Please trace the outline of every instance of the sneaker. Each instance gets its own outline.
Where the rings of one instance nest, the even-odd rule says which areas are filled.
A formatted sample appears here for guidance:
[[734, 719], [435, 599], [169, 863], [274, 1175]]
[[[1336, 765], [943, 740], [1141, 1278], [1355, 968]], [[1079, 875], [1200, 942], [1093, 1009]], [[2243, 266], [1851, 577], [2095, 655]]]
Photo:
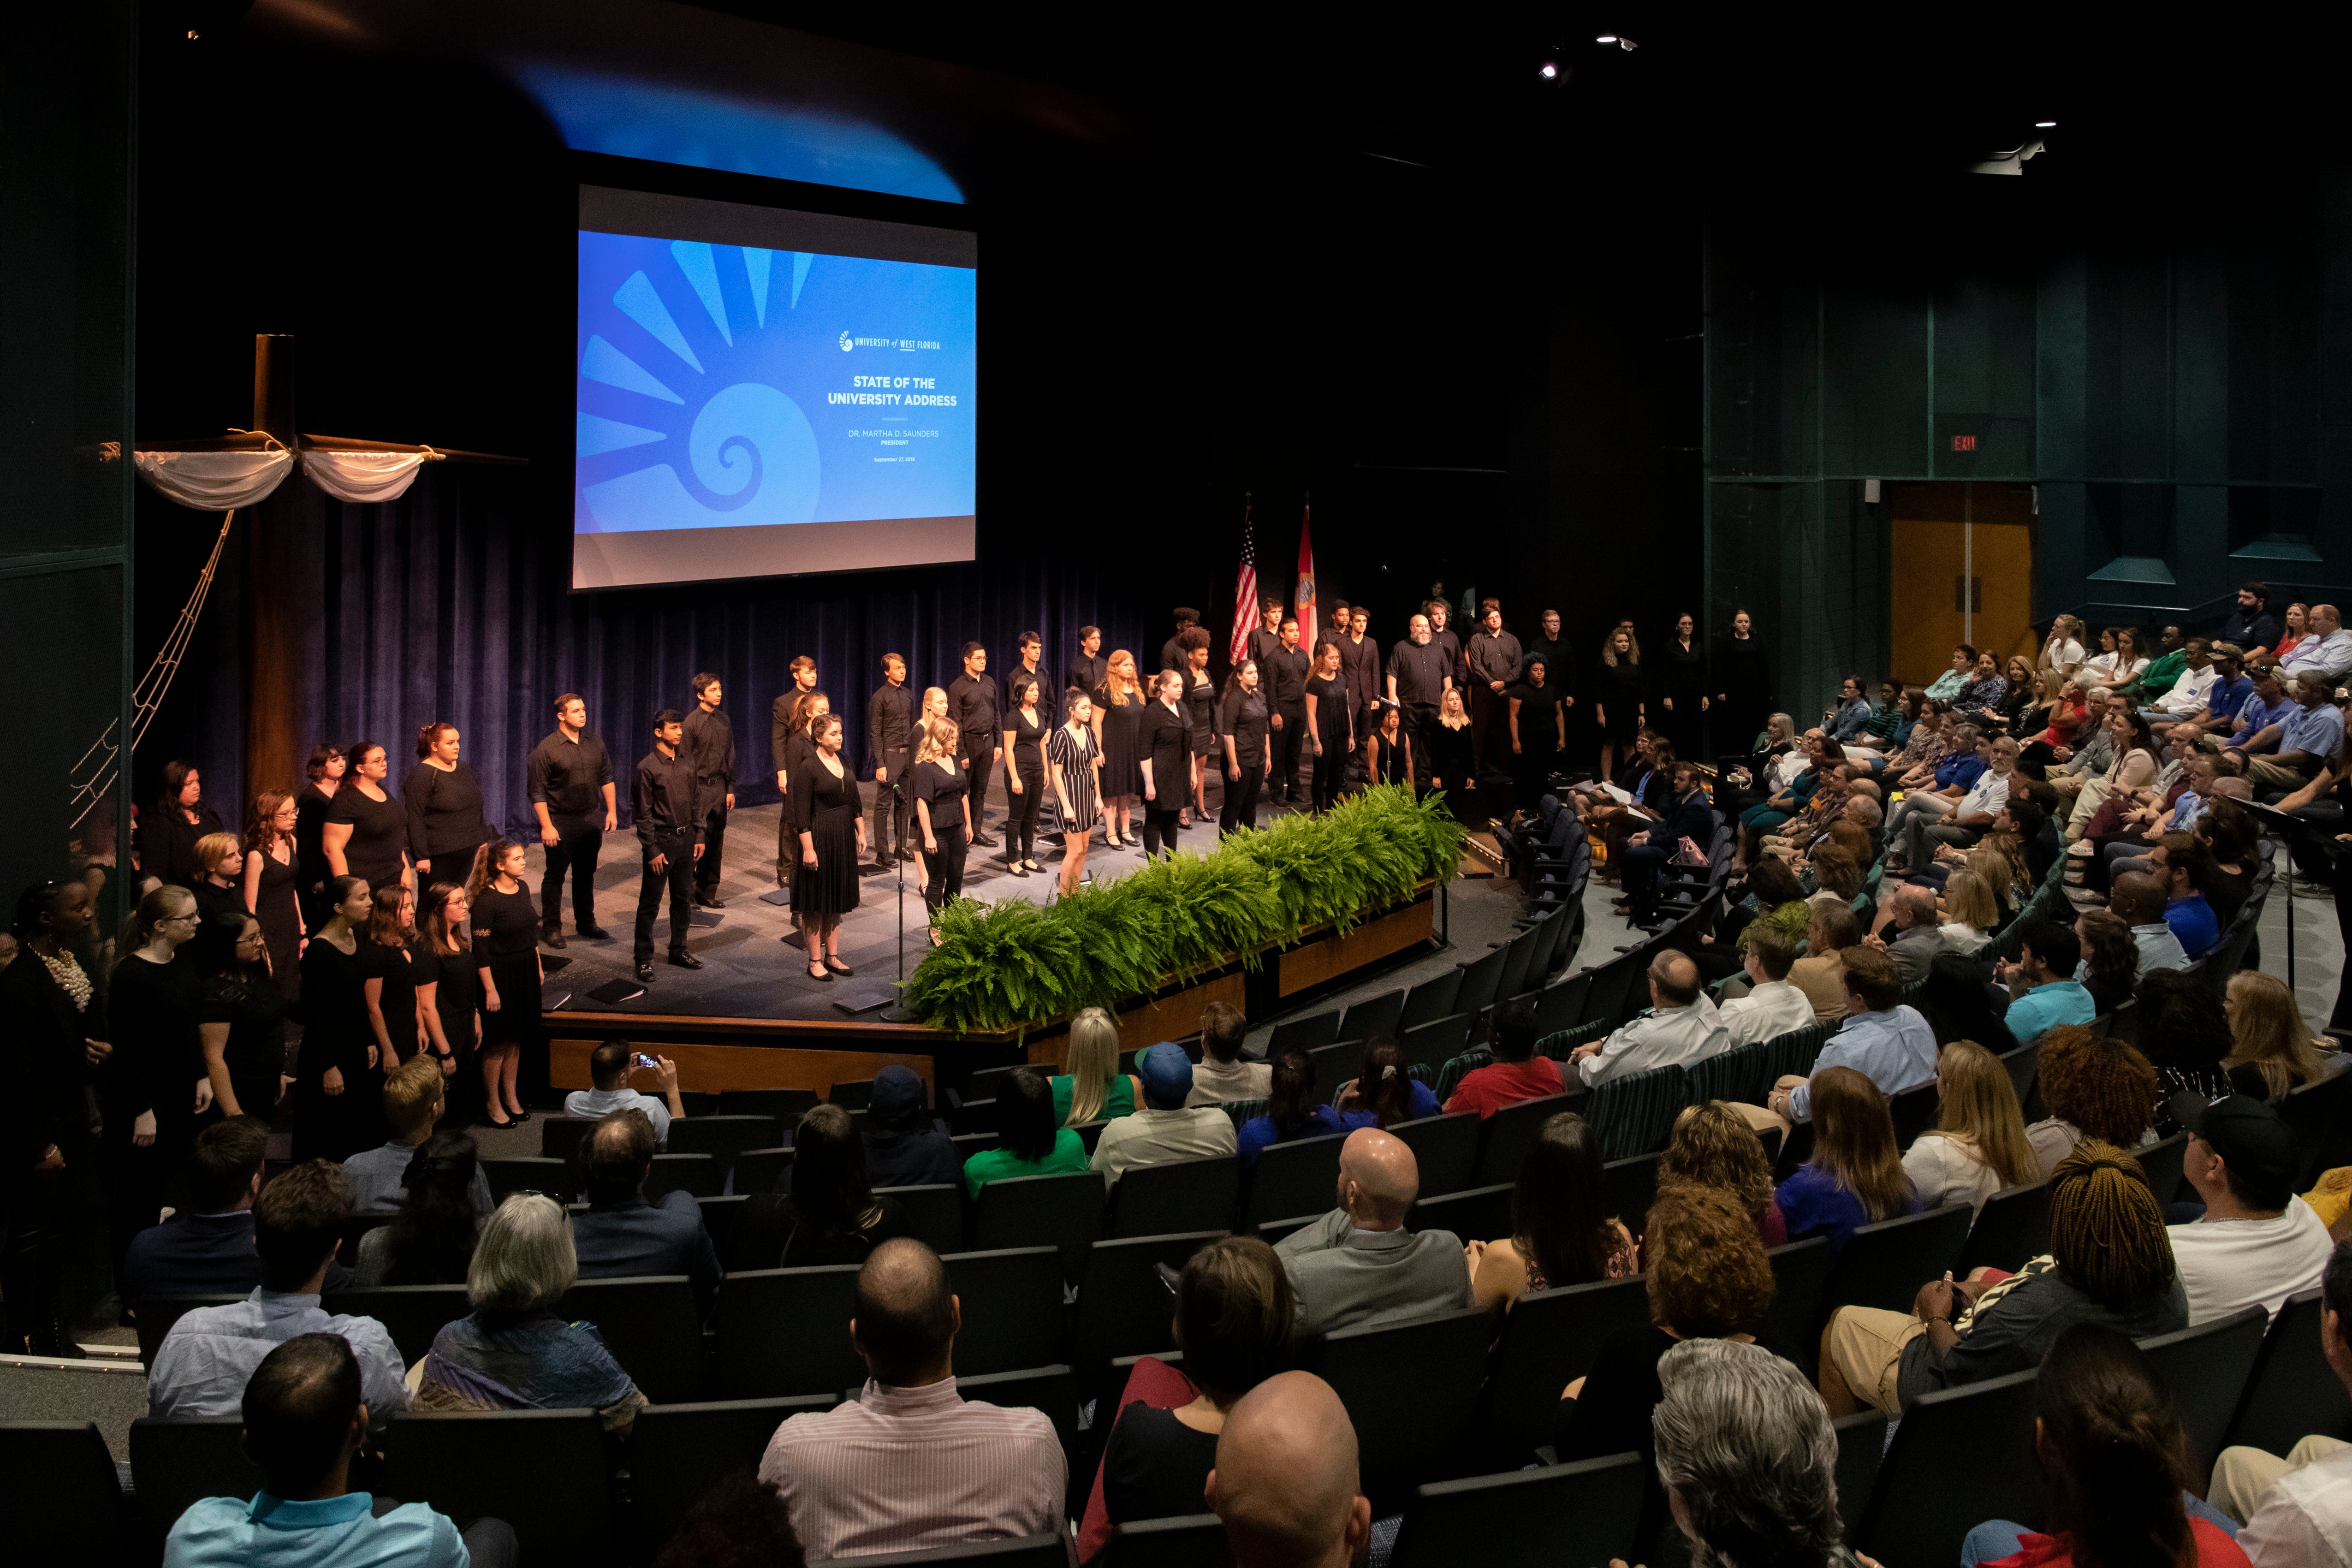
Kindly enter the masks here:
[[2294, 884], [2294, 893], [2296, 898], [2321, 900], [2329, 900], [2335, 898], [2335, 889], [2324, 881], [2299, 879]]

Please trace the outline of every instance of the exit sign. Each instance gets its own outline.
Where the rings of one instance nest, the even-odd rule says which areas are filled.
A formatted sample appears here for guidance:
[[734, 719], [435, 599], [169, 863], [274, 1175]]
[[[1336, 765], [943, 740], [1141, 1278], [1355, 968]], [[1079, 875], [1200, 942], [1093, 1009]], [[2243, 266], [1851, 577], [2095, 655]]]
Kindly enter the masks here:
[[1978, 436], [1971, 435], [1956, 435], [1951, 437], [1951, 449], [1955, 452], [1974, 452], [1978, 447]]

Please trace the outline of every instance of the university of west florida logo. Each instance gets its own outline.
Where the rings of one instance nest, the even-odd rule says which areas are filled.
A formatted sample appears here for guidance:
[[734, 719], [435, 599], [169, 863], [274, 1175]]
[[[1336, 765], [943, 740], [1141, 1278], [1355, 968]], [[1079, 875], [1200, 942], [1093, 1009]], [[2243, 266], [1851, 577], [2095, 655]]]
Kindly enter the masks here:
[[854, 342], [850, 334], [844, 331], [839, 336], [839, 344], [843, 352], [846, 353], [851, 352], [854, 346]]

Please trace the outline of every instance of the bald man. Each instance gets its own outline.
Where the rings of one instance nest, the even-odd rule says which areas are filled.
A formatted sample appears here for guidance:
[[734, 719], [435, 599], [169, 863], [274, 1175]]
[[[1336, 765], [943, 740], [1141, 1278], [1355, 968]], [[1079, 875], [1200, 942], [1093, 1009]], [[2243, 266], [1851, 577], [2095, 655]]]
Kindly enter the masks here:
[[1205, 1488], [1208, 1507], [1223, 1521], [1234, 1568], [1334, 1568], [1365, 1560], [1369, 1544], [1371, 1506], [1360, 1493], [1356, 1436], [1343, 1404], [1327, 1384], [1312, 1373], [1288, 1371], [1265, 1380], [1236, 1404], [1224, 1420]]
[[1411, 1147], [1387, 1132], [1365, 1127], [1350, 1134], [1342, 1146], [1335, 1210], [1277, 1245], [1297, 1297], [1296, 1333], [1303, 1339], [1360, 1324], [1423, 1316], [1471, 1305], [1468, 1275], [1462, 1263], [1462, 1242], [1447, 1230], [1407, 1231], [1403, 1223], [1418, 1193], [1418, 1166]]
[[1652, 960], [1647, 977], [1653, 1009], [1604, 1038], [1577, 1047], [1569, 1058], [1582, 1083], [1588, 1087], [1643, 1071], [1673, 1065], [1690, 1066], [1731, 1047], [1731, 1037], [1717, 1007], [1704, 994], [1701, 973], [1689, 955], [1678, 950], [1667, 950]]

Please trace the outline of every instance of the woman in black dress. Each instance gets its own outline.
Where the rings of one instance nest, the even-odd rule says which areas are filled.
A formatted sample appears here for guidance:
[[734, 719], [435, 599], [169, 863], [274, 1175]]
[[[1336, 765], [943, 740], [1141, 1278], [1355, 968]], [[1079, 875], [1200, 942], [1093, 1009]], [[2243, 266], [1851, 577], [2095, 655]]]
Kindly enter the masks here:
[[1219, 821], [1221, 834], [1233, 832], [1236, 826], [1255, 828], [1258, 797], [1272, 768], [1269, 709], [1255, 660], [1244, 657], [1230, 675], [1220, 702], [1216, 724], [1223, 753], [1225, 781]]
[[243, 884], [246, 906], [259, 921], [269, 973], [289, 1008], [299, 999], [299, 963], [306, 924], [298, 892], [298, 853], [299, 809], [294, 797], [278, 791], [262, 791], [255, 800], [243, 844]]
[[1716, 689], [1717, 752], [1726, 755], [1748, 752], [1775, 708], [1769, 659], [1762, 643], [1754, 634], [1752, 618], [1745, 609], [1735, 612], [1730, 631], [1714, 639], [1711, 678]]
[[383, 1142], [381, 1050], [370, 1017], [365, 987], [371, 961], [363, 948], [373, 903], [368, 883], [352, 876], [338, 876], [327, 885], [328, 915], [303, 952], [304, 1031], [297, 1053], [292, 1118], [292, 1155], [297, 1162], [320, 1158], [335, 1163]]
[[1643, 680], [1638, 647], [1630, 629], [1621, 626], [1611, 632], [1593, 670], [1595, 720], [1602, 731], [1601, 777], [1611, 777], [1619, 756], [1632, 744], [1643, 723]]
[[367, 933], [371, 969], [365, 986], [372, 1020], [383, 1050], [382, 1070], [388, 1075], [419, 1049], [418, 996], [410, 954], [416, 934], [414, 921], [415, 898], [404, 883], [394, 882], [372, 888], [373, 906]]
[[166, 884], [193, 889], [210, 868], [197, 858], [196, 845], [203, 837], [226, 831], [219, 816], [202, 797], [201, 775], [192, 763], [176, 760], [164, 764], [161, 793], [151, 812], [139, 820], [137, 847], [142, 873]]
[[374, 888], [408, 876], [408, 823], [405, 811], [385, 788], [389, 760], [383, 745], [364, 741], [352, 748], [350, 773], [333, 799], [321, 837], [322, 848], [333, 875], [357, 875]]
[[1139, 685], [1133, 653], [1120, 648], [1110, 656], [1105, 685], [1095, 694], [1097, 738], [1103, 760], [1100, 776], [1107, 847], [1123, 847], [1139, 841], [1132, 813], [1142, 788], [1139, 736], [1141, 717], [1150, 700]]
[[1045, 869], [1034, 854], [1038, 825], [1047, 788], [1045, 745], [1052, 710], [1044, 708], [1042, 682], [1034, 677], [1017, 671], [1008, 679], [1001, 742], [1008, 781], [1008, 813], [1006, 824], [1006, 861], [1013, 875], [1022, 877]]
[[1694, 616], [1686, 613], [1677, 617], [1674, 636], [1668, 641], [1662, 655], [1653, 660], [1653, 674], [1657, 683], [1653, 697], [1661, 709], [1659, 726], [1675, 744], [1677, 754], [1694, 759], [1703, 755], [1705, 716], [1709, 707], [1706, 652], [1696, 646]]
[[1183, 658], [1184, 698], [1191, 722], [1190, 756], [1191, 811], [1181, 816], [1180, 826], [1188, 826], [1196, 819], [1206, 823], [1205, 782], [1213, 766], [1208, 760], [1221, 749], [1215, 737], [1217, 690], [1207, 672], [1211, 645], [1208, 632], [1196, 626], [1186, 628], [1177, 638]]
[[1368, 777], [1373, 784], [1411, 785], [1414, 778], [1411, 738], [1402, 725], [1402, 709], [1396, 702], [1382, 700], [1378, 706], [1375, 730], [1367, 739], [1365, 758]]
[[475, 848], [492, 838], [484, 816], [484, 793], [469, 767], [459, 760], [460, 735], [455, 724], [437, 721], [421, 727], [417, 742], [418, 763], [404, 782], [403, 792], [408, 817], [408, 849], [420, 880], [438, 868], [443, 880], [454, 880], [469, 870]]
[[344, 780], [349, 762], [341, 749], [323, 742], [315, 748], [307, 766], [308, 782], [296, 799], [295, 858], [296, 889], [301, 905], [303, 931], [315, 931], [328, 916], [327, 884], [335, 874], [324, 852], [323, 832], [335, 798]]
[[1307, 733], [1313, 758], [1311, 808], [1318, 813], [1328, 811], [1335, 803], [1344, 784], [1348, 758], [1354, 752], [1353, 710], [1346, 680], [1340, 673], [1341, 653], [1339, 643], [1328, 640], [1318, 647], [1315, 668], [1306, 685]]
[[199, 1118], [211, 1106], [213, 1090], [203, 1068], [197, 1025], [198, 978], [193, 960], [181, 949], [200, 929], [194, 897], [183, 887], [166, 886], [148, 893], [120, 939], [109, 1000], [112, 1047], [105, 1081], [105, 1128], [111, 1247], [118, 1268], [132, 1234], [158, 1223], [160, 1206], [172, 1201]]
[[1058, 885], [1061, 896], [1069, 897], [1087, 879], [1085, 867], [1093, 827], [1100, 816], [1098, 777], [1102, 758], [1096, 733], [1093, 700], [1085, 691], [1074, 689], [1065, 695], [1065, 722], [1057, 728], [1045, 744], [1054, 799], [1053, 828], [1062, 838], [1066, 854]]
[[812, 979], [824, 981], [855, 973], [839, 957], [839, 930], [843, 915], [859, 904], [858, 866], [865, 854], [865, 822], [856, 781], [840, 757], [844, 729], [839, 716], [828, 714], [813, 721], [809, 733], [815, 752], [793, 778], [793, 808], [800, 858], [793, 888], [793, 907], [802, 918]]
[[1143, 850], [1147, 858], [1166, 850], [1172, 856], [1181, 807], [1189, 791], [1192, 763], [1191, 718], [1180, 704], [1186, 679], [1181, 671], [1164, 670], [1156, 678], [1154, 700], [1146, 709], [1139, 721], [1139, 741], [1144, 805]]
[[1561, 689], [1551, 684], [1549, 660], [1532, 656], [1523, 662], [1521, 681], [1507, 689], [1510, 743], [1514, 764], [1516, 805], [1520, 810], [1531, 810], [1541, 795], [1559, 752], [1566, 749], [1565, 719]]
[[[525, 858], [521, 847], [501, 838], [478, 849], [465, 888], [471, 925], [470, 945], [476, 968], [483, 1022], [481, 1061], [488, 1125], [500, 1129], [530, 1119], [518, 1090], [525, 1048], [537, 1055], [544, 1041], [541, 994], [544, 975], [538, 949], [538, 914], [531, 896], [524, 886]], [[544, 1062], [536, 1062], [535, 1073], [544, 1073]]]
[[[795, 809], [792, 793], [801, 770], [814, 758], [814, 747], [810, 738], [811, 727], [831, 715], [829, 695], [810, 689], [795, 696], [793, 710], [797, 716], [782, 749], [782, 799], [780, 804], [780, 840], [795, 872], [781, 884], [788, 890], [797, 879], [798, 849], [792, 825]], [[787, 942], [802, 932], [803, 922], [795, 899], [789, 916], [793, 931], [782, 939]]]
[[[948, 901], [961, 895], [966, 850], [971, 834], [967, 781], [957, 754], [959, 733], [955, 724], [941, 713], [924, 721], [913, 766], [913, 789], [925, 873], [923, 899], [934, 920]], [[941, 940], [934, 927], [930, 936], [933, 946]]]
[[205, 835], [197, 840], [194, 858], [205, 873], [190, 887], [197, 900], [199, 917], [202, 921], [243, 915], [247, 912], [243, 886], [243, 856], [237, 838], [226, 831]]
[[268, 970], [267, 947], [260, 923], [254, 917], [232, 915], [206, 921], [189, 946], [200, 979], [197, 1016], [202, 1058], [216, 1108], [224, 1117], [253, 1116], [266, 1124], [273, 1121], [280, 1096], [284, 1063], [286, 1004]]
[[469, 905], [462, 884], [436, 880], [427, 888], [417, 941], [411, 951], [424, 1047], [438, 1059], [450, 1101], [450, 1119], [455, 1125], [469, 1125], [481, 1116], [477, 1065], [480, 1038], [478, 979], [469, 950]]

